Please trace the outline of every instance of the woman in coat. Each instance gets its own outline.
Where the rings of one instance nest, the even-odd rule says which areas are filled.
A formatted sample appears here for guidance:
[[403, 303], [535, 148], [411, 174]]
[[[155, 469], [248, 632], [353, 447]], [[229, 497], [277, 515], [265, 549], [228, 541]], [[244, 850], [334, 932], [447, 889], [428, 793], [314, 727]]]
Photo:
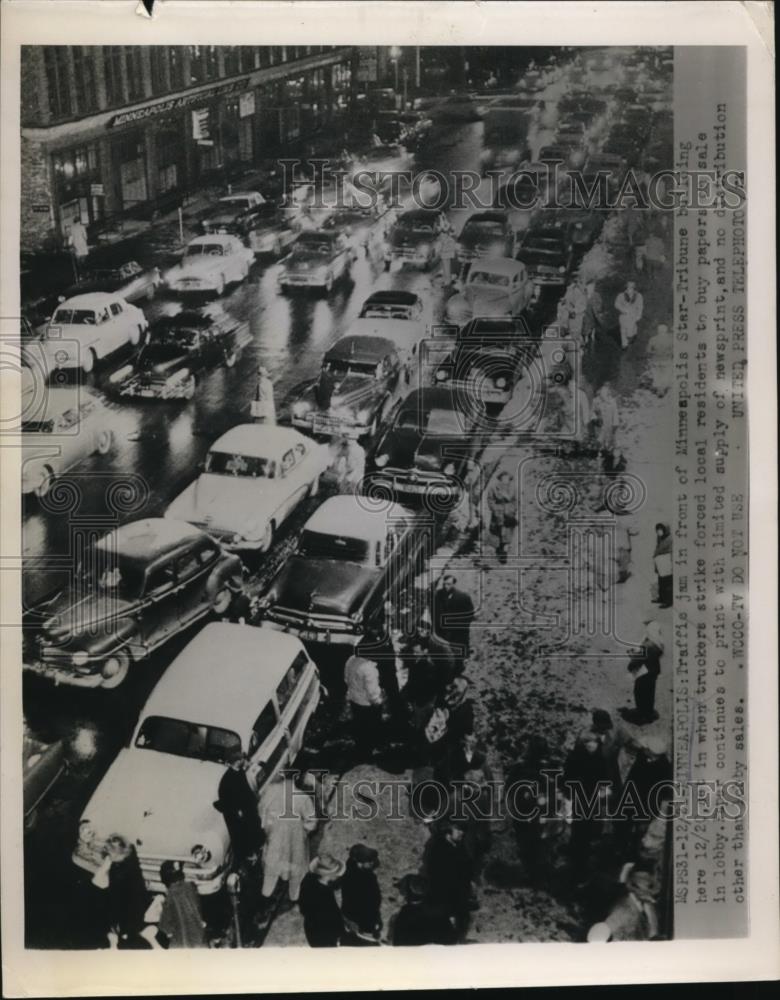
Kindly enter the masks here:
[[297, 787], [294, 781], [279, 776], [271, 781], [261, 795], [259, 806], [260, 819], [266, 839], [263, 850], [263, 874], [262, 895], [265, 900], [271, 899], [279, 879], [287, 880], [290, 901], [298, 901], [301, 883], [309, 868], [309, 834], [317, 828], [318, 821], [314, 804], [310, 795]]
[[513, 530], [517, 525], [517, 501], [511, 475], [506, 471], [502, 471], [488, 491], [487, 503], [490, 514], [490, 531], [497, 539], [496, 553], [500, 562], [505, 562], [507, 558], [507, 547]]
[[161, 909], [158, 929], [167, 938], [169, 948], [191, 948], [206, 947], [205, 925], [201, 909], [200, 896], [194, 883], [185, 879], [181, 862], [168, 860], [161, 864], [160, 877], [167, 890]]
[[670, 608], [673, 602], [672, 538], [668, 524], [660, 522], [655, 525], [656, 539], [656, 546], [653, 554], [654, 566], [658, 587], [658, 598], [657, 602], [661, 608]]

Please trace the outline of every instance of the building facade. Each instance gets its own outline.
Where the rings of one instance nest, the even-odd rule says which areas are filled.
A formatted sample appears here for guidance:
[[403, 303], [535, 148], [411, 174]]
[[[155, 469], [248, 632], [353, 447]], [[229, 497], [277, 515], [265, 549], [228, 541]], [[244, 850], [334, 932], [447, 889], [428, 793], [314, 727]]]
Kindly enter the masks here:
[[113, 219], [167, 209], [189, 191], [240, 168], [248, 168], [279, 155], [305, 149], [306, 141], [348, 115], [353, 99], [355, 51], [350, 47], [100, 46], [25, 46], [22, 50], [21, 154], [22, 158], [21, 250], [33, 251], [62, 245], [75, 217], [94, 229]]

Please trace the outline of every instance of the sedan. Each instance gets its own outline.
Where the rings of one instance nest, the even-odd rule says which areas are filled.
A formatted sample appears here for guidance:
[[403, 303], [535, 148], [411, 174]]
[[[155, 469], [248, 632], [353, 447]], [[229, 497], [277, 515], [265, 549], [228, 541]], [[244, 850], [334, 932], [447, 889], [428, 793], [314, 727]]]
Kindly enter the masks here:
[[564, 232], [555, 226], [545, 228], [533, 228], [526, 233], [517, 252], [517, 259], [524, 263], [531, 279], [536, 286], [546, 286], [565, 287], [572, 263], [572, 254], [571, 247]]
[[227, 233], [240, 236], [245, 236], [263, 215], [274, 209], [258, 191], [233, 192], [234, 193], [221, 197], [215, 206], [207, 211], [200, 221], [200, 226], [203, 233]]
[[336, 231], [313, 230], [301, 233], [294, 244], [290, 253], [282, 262], [278, 280], [279, 289], [284, 293], [294, 288], [319, 288], [329, 294], [335, 283], [341, 280], [349, 279], [354, 258], [354, 252], [344, 235]]
[[44, 332], [41, 348], [49, 372], [59, 369], [80, 369], [85, 374], [90, 373], [98, 362], [127, 345], [137, 346], [146, 334], [148, 323], [141, 309], [112, 294], [96, 292], [75, 296], [62, 302], [53, 315]]
[[172, 291], [181, 293], [208, 292], [221, 295], [229, 284], [238, 283], [246, 279], [254, 259], [254, 252], [243, 245], [240, 239], [231, 235], [216, 234], [194, 238], [188, 245], [180, 262], [165, 273], [165, 282]]
[[301, 501], [317, 493], [321, 475], [330, 464], [328, 449], [291, 428], [273, 425], [245, 424], [233, 428], [217, 440], [209, 449], [202, 472], [168, 507], [165, 516], [190, 522], [208, 531], [230, 549], [265, 553], [270, 549], [276, 532]]
[[93, 292], [103, 292], [116, 294], [128, 302], [134, 303], [140, 299], [151, 300], [163, 282], [158, 267], [143, 268], [137, 261], [132, 260], [115, 266], [91, 269], [85, 272], [81, 279], [65, 291], [60, 301], [73, 296]]
[[462, 265], [486, 257], [511, 257], [514, 249], [515, 235], [506, 213], [493, 211], [473, 213], [466, 222], [458, 238], [458, 259]]

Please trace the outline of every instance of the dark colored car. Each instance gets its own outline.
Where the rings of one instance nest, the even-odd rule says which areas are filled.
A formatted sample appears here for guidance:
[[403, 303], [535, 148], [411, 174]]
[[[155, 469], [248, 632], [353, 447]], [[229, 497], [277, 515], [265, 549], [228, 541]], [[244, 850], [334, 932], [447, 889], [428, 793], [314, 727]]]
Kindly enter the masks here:
[[170, 400], [191, 399], [194, 395], [198, 379], [204, 370], [221, 365], [232, 367], [235, 363], [239, 347], [239, 334], [242, 327], [246, 327], [224, 312], [185, 310], [174, 315], [160, 318], [152, 324], [147, 339], [133, 363], [131, 372], [118, 384], [117, 391], [123, 397]]
[[374, 292], [366, 299], [359, 314], [361, 318], [372, 318], [410, 320], [419, 320], [422, 315], [423, 307], [421, 299], [416, 293], [399, 289], [391, 289]]
[[201, 233], [223, 233], [244, 237], [262, 218], [274, 213], [276, 207], [256, 191], [237, 191], [219, 199], [217, 203], [203, 214], [199, 222]]
[[476, 403], [462, 409], [458, 403], [470, 402], [448, 388], [429, 387], [414, 390], [393, 409], [392, 421], [366, 457], [366, 479], [369, 487], [391, 495], [400, 502], [426, 502], [435, 511], [447, 511], [461, 498], [463, 480], [468, 461], [477, 452], [481, 436], [478, 431], [485, 414]]
[[397, 388], [401, 371], [401, 364], [394, 342], [383, 337], [348, 334], [340, 339], [326, 352], [318, 380], [303, 385], [292, 407], [292, 425], [316, 435], [342, 434], [357, 437], [375, 435], [393, 391]]
[[353, 495], [340, 495], [326, 500], [306, 523], [294, 554], [287, 559], [261, 604], [265, 624], [296, 635], [305, 642], [354, 645], [371, 624], [381, 622], [385, 598], [395, 599], [413, 584], [414, 578], [424, 567], [426, 549], [430, 550], [425, 518], [397, 504], [374, 508], [356, 503]]
[[530, 228], [524, 236], [515, 257], [525, 264], [531, 278], [536, 285], [566, 287], [572, 261], [571, 247], [564, 232], [558, 227]]
[[564, 235], [567, 243], [574, 251], [583, 252], [588, 249], [594, 244], [602, 229], [604, 220], [604, 213], [577, 205], [574, 197], [571, 204], [551, 211], [543, 224], [545, 228], [552, 227], [560, 229]]
[[349, 278], [354, 257], [354, 253], [343, 234], [335, 230], [310, 230], [300, 234], [287, 257], [283, 259], [278, 281], [280, 290], [284, 292], [294, 288], [319, 288], [329, 293], [337, 281]]
[[170, 519], [154, 518], [129, 523], [108, 533], [89, 549], [71, 585], [56, 593], [38, 613], [45, 615], [40, 631], [27, 638], [23, 668], [59, 683], [82, 687], [115, 689], [125, 680], [133, 663], [147, 658], [150, 653], [212, 611], [221, 616], [227, 612], [242, 584], [241, 563], [237, 555], [227, 554], [215, 540], [197, 527]]
[[289, 249], [300, 233], [300, 229], [291, 213], [274, 208], [272, 212], [257, 217], [253, 222], [246, 235], [248, 245], [256, 255], [266, 255], [278, 258]]
[[441, 211], [434, 209], [414, 209], [402, 213], [392, 228], [389, 238], [388, 254], [391, 260], [398, 260], [403, 264], [408, 263], [418, 267], [427, 268], [432, 267], [438, 256], [442, 217]]
[[97, 292], [115, 293], [128, 302], [132, 303], [142, 299], [152, 299], [162, 284], [162, 278], [158, 267], [143, 268], [138, 262], [131, 260], [120, 264], [87, 270], [78, 281], [60, 292], [46, 295], [31, 302], [29, 306], [28, 317], [30, 324], [36, 331], [50, 319], [60, 303], [78, 295]]
[[458, 259], [462, 265], [479, 258], [488, 257], [512, 256], [515, 245], [515, 235], [506, 213], [497, 211], [473, 213], [467, 220], [458, 238]]

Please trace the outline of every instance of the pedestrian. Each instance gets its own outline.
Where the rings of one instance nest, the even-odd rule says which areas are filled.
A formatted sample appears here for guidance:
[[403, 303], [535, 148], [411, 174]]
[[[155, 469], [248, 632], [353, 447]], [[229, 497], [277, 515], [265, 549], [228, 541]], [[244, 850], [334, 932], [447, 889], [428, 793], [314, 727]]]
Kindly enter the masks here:
[[507, 547], [513, 537], [513, 533], [518, 524], [517, 515], [517, 498], [512, 478], [507, 470], [502, 470], [498, 475], [495, 481], [488, 491], [487, 501], [490, 514], [490, 531], [497, 538], [496, 553], [499, 562], [506, 563], [507, 559]]
[[430, 901], [428, 881], [421, 876], [412, 874], [404, 877], [399, 885], [405, 897], [404, 905], [391, 921], [391, 938], [393, 946], [421, 946], [431, 944], [438, 944], [442, 945], [455, 943], [455, 932], [444, 908]]
[[443, 692], [447, 684], [456, 676], [457, 664], [457, 658], [454, 648], [439, 635], [434, 633], [433, 626], [427, 614], [418, 620], [415, 633], [411, 639], [412, 648], [417, 651], [415, 656], [426, 656], [433, 666], [435, 675], [438, 679], [439, 692]]
[[145, 917], [149, 902], [148, 894], [135, 847], [119, 834], [112, 834], [107, 838], [102, 862], [93, 878], [93, 885], [106, 893], [106, 912], [108, 928], [108, 937], [111, 947], [134, 949], [147, 947], [149, 943], [142, 937], [146, 922]]
[[383, 644], [381, 650], [372, 654], [377, 660], [380, 682], [384, 695], [384, 701], [389, 717], [390, 736], [397, 741], [407, 741], [409, 722], [409, 705], [406, 695], [410, 674], [410, 653], [404, 638], [402, 629], [397, 621], [390, 619], [388, 626], [388, 641]]
[[638, 531], [633, 529], [629, 523], [619, 522], [615, 527], [615, 582], [619, 584], [627, 581], [631, 577], [632, 555], [632, 538], [636, 537]]
[[301, 883], [308, 870], [309, 862], [309, 834], [317, 829], [318, 823], [315, 807], [310, 795], [298, 788], [291, 777], [279, 774], [267, 784], [261, 795], [259, 803], [259, 814], [265, 839], [262, 858], [263, 866], [262, 899], [267, 904], [273, 895], [279, 880], [286, 881], [288, 885], [289, 899], [295, 903], [299, 898]]
[[653, 618], [651, 612], [644, 617], [644, 633], [641, 646], [636, 650], [630, 660], [627, 668], [634, 680], [633, 691], [635, 706], [634, 711], [624, 711], [624, 717], [628, 720], [642, 726], [658, 719], [658, 714], [655, 710], [655, 695], [657, 679], [660, 673], [661, 658], [664, 652], [665, 646], [660, 626]]
[[380, 886], [375, 872], [379, 865], [379, 856], [376, 850], [362, 843], [351, 846], [341, 886], [341, 907], [346, 933], [344, 944], [357, 946], [378, 945], [382, 929], [381, 906], [382, 898]]
[[345, 933], [342, 915], [335, 893], [335, 884], [344, 873], [346, 865], [329, 854], [323, 853], [312, 860], [308, 872], [302, 881], [299, 902], [299, 906], [303, 919], [304, 931], [309, 947], [337, 947], [343, 940]]
[[566, 320], [566, 328], [570, 336], [578, 346], [583, 347], [583, 326], [588, 300], [582, 277], [578, 274], [569, 286], [561, 302], [562, 306], [562, 318]]
[[266, 366], [259, 366], [257, 370], [257, 384], [254, 398], [251, 403], [251, 417], [258, 423], [276, 424], [276, 413], [273, 384]]
[[605, 382], [595, 395], [591, 409], [591, 417], [590, 421], [596, 450], [605, 463], [614, 464], [617, 434], [619, 423], [619, 413], [616, 399], [611, 386], [609, 382]]
[[626, 777], [614, 825], [616, 850], [627, 859], [634, 860], [644, 837], [648, 832], [653, 819], [660, 815], [668, 815], [669, 801], [672, 794], [673, 770], [669, 759], [668, 738], [664, 732], [650, 732], [643, 735], [637, 742], [637, 752]]
[[160, 878], [166, 890], [157, 929], [166, 937], [169, 948], [192, 948], [207, 947], [205, 928], [199, 894], [194, 883], [186, 878], [180, 861], [168, 860], [163, 862], [160, 868]]
[[673, 598], [672, 538], [669, 525], [663, 522], [655, 523], [656, 544], [653, 554], [654, 567], [657, 583], [657, 594], [653, 594], [653, 603], [658, 603], [660, 608], [668, 608], [672, 606]]
[[563, 778], [567, 796], [572, 804], [571, 861], [575, 876], [583, 879], [589, 869], [593, 847], [599, 840], [606, 814], [607, 803], [612, 792], [612, 771], [601, 752], [601, 745], [597, 735], [591, 728], [581, 733], [573, 749], [566, 759]]
[[445, 785], [450, 785], [455, 782], [464, 781], [467, 773], [471, 770], [479, 770], [483, 772], [486, 782], [490, 782], [494, 779], [487, 760], [487, 752], [477, 733], [472, 731], [463, 733], [458, 740], [452, 740], [446, 756], [441, 763], [434, 776]]
[[542, 810], [549, 799], [549, 782], [545, 773], [552, 770], [551, 754], [547, 741], [544, 737], [534, 734], [530, 737], [523, 757], [507, 770], [505, 778], [505, 799], [507, 811], [512, 821], [518, 852], [530, 882], [542, 884], [549, 870], [549, 859], [545, 856], [540, 819]]
[[246, 755], [241, 753], [229, 763], [220, 781], [217, 800], [213, 805], [223, 816], [230, 838], [233, 855], [238, 864], [247, 863], [252, 864], [256, 863], [263, 836], [257, 809], [257, 795], [248, 775], [249, 761]]
[[645, 268], [648, 283], [655, 283], [659, 282], [663, 275], [666, 264], [666, 248], [660, 233], [656, 230], [649, 235], [645, 245]]
[[440, 823], [433, 836], [426, 846], [424, 867], [429, 886], [428, 900], [435, 905], [441, 906], [452, 923], [456, 941], [462, 941], [468, 928], [473, 899], [472, 876], [472, 862], [463, 842], [465, 833], [463, 826], [447, 818]]
[[350, 707], [356, 754], [360, 761], [364, 762], [370, 759], [375, 751], [382, 724], [382, 712], [383, 698], [377, 663], [367, 655], [366, 647], [358, 645], [345, 664], [346, 697]]
[[590, 282], [586, 284], [587, 302], [583, 318], [582, 335], [584, 347], [593, 347], [597, 337], [606, 333], [609, 327], [609, 319], [603, 297], [597, 288], [595, 282]]
[[615, 300], [615, 308], [618, 312], [621, 342], [621, 346], [625, 349], [637, 334], [639, 321], [643, 318], [643, 296], [637, 291], [635, 281], [629, 280], [626, 284], [625, 290], [618, 294]]
[[459, 676], [450, 683], [445, 692], [445, 703], [449, 713], [447, 727], [447, 735], [450, 745], [458, 743], [466, 735], [475, 732], [475, 705], [473, 699], [469, 698], [468, 694], [470, 682], [466, 677]]
[[83, 262], [85, 261], [89, 253], [88, 237], [87, 230], [79, 217], [75, 217], [72, 222], [68, 234], [67, 242], [71, 250], [75, 276], [77, 281], [80, 279]]
[[470, 629], [475, 613], [472, 599], [466, 592], [457, 588], [457, 578], [449, 572], [443, 578], [442, 587], [433, 594], [433, 623], [436, 634], [453, 648], [456, 675], [464, 671], [464, 661], [470, 654]]
[[494, 814], [494, 795], [486, 769], [475, 764], [466, 770], [462, 780], [451, 785], [448, 814], [450, 818], [463, 825], [464, 833], [463, 843], [471, 862], [473, 875], [477, 875], [483, 859], [489, 849], [492, 837], [491, 820]]

